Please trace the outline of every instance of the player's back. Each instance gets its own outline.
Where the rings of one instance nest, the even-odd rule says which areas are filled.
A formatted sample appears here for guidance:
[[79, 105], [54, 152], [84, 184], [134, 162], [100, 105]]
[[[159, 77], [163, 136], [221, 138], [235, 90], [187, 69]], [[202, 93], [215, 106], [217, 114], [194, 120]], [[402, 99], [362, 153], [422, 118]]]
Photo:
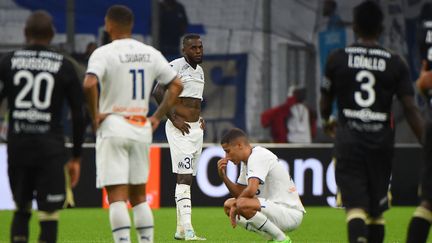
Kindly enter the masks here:
[[413, 95], [413, 89], [409, 78], [408, 69], [406, 65], [398, 55], [387, 50], [377, 45], [371, 46], [356, 44], [337, 51], [331, 55], [327, 63], [326, 72], [326, 77], [330, 79], [329, 90], [336, 96], [338, 111], [338, 120], [339, 124], [338, 133], [341, 140], [349, 140], [350, 137], [346, 137], [346, 131], [355, 139], [365, 139], [365, 144], [388, 144], [392, 145], [394, 132], [391, 126], [391, 109], [394, 96]]
[[64, 100], [67, 99], [70, 104], [72, 109], [78, 109], [82, 112], [82, 104], [83, 98], [81, 84], [72, 63], [63, 55], [59, 53], [42, 46], [31, 46], [23, 50], [15, 51], [6, 55], [2, 60], [0, 65], [1, 73], [1, 79], [3, 83], [2, 97], [7, 97], [9, 108], [8, 151], [14, 150], [18, 153], [9, 153], [10, 155], [35, 153], [40, 155], [45, 154], [64, 153], [64, 139], [62, 121], [62, 117]]
[[[92, 63], [105, 62], [103, 70], [95, 70], [96, 74], [100, 80], [99, 81], [101, 91], [99, 108], [101, 113], [112, 113], [124, 115], [137, 115], [146, 116], [148, 111], [148, 104], [150, 97], [152, 86], [156, 76], [161, 54], [152, 47], [132, 39], [120, 39], [97, 49], [90, 59], [89, 67], [98, 67]], [[92, 74], [93, 70], [90, 68], [87, 72]]]

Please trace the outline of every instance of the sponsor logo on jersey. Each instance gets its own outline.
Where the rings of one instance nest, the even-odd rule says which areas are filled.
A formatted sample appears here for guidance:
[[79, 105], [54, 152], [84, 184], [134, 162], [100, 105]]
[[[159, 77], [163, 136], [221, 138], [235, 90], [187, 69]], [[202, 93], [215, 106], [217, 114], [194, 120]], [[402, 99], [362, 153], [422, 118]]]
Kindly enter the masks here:
[[30, 109], [26, 110], [15, 110], [12, 115], [13, 119], [18, 120], [27, 120], [30, 122], [38, 122], [36, 121], [50, 122], [51, 120], [51, 114], [52, 113], [39, 111], [35, 109]]
[[46, 199], [47, 199], [48, 202], [59, 202], [64, 201], [65, 197], [65, 195], [63, 194], [48, 194]]
[[354, 110], [350, 109], [343, 109], [343, 113], [345, 117], [349, 118], [353, 118], [362, 120], [363, 122], [378, 121], [383, 122], [388, 120], [388, 114], [380, 112], [375, 112], [369, 109]]

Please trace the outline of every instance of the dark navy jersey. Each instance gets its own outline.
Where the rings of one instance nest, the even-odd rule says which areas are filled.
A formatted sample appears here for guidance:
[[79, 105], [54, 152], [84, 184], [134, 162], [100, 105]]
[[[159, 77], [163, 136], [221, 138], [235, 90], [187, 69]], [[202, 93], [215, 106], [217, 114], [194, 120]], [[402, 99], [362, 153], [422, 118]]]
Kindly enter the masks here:
[[62, 120], [62, 114], [64, 106], [64, 100], [67, 100], [71, 110], [73, 123], [74, 156], [80, 155], [83, 138], [83, 97], [82, 86], [72, 63], [64, 55], [41, 46], [31, 46], [23, 50], [18, 50], [8, 54], [0, 61], [0, 78], [2, 87], [1, 98], [7, 98], [9, 109], [8, 150], [13, 153], [8, 156], [19, 156], [14, 153], [29, 153], [33, 151], [38, 154], [46, 155], [64, 153], [64, 140]]
[[421, 23], [420, 30], [420, 34], [418, 38], [420, 54], [420, 56], [422, 60], [426, 60], [428, 63], [428, 70], [432, 69], [432, 20], [426, 20]]
[[326, 65], [325, 74], [321, 89], [322, 92], [336, 99], [338, 110], [338, 122], [340, 127], [363, 134], [370, 134], [374, 137], [373, 133], [382, 132], [387, 133], [391, 128], [391, 109], [394, 96], [401, 97], [407, 95], [414, 96], [414, 92], [406, 63], [402, 60], [400, 56], [385, 49], [379, 46], [368, 46], [357, 44], [333, 52], [329, 57]]

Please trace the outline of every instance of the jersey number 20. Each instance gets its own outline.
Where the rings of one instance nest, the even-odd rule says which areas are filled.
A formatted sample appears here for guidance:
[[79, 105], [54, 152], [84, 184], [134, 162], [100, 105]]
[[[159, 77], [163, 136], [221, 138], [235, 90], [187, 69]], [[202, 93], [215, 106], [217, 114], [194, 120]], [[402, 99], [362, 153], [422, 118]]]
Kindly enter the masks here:
[[[15, 86], [19, 86], [22, 81], [24, 81], [24, 86], [19, 92], [15, 99], [15, 107], [22, 109], [28, 109], [33, 106], [39, 109], [45, 109], [49, 107], [51, 103], [51, 99], [54, 86], [54, 78], [52, 74], [48, 72], [41, 72], [34, 75], [28, 70], [21, 70], [16, 73], [13, 81]], [[44, 82], [45, 86], [45, 94], [41, 94], [41, 86]], [[25, 100], [26, 96], [31, 92], [31, 100]]]
[[[356, 75], [356, 81], [361, 83], [360, 87], [360, 91], [355, 91], [354, 96], [355, 101], [359, 106], [364, 107], [369, 107], [374, 103], [376, 98], [376, 94], [374, 88], [375, 82], [376, 80], [374, 76], [371, 72], [366, 70], [361, 70], [363, 71], [359, 71]], [[366, 93], [365, 99], [363, 95], [365, 91]]]

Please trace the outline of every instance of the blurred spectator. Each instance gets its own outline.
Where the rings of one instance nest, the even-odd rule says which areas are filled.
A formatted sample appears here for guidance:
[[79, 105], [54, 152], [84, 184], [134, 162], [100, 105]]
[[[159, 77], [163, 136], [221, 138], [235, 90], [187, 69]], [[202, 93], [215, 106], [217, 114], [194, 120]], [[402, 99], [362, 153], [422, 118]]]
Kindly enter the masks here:
[[287, 100], [282, 104], [276, 107], [269, 109], [262, 113], [261, 118], [261, 123], [263, 127], [270, 127], [273, 140], [273, 142], [280, 143], [284, 143], [288, 142], [293, 143], [311, 143], [312, 139], [316, 133], [316, 115], [304, 102], [306, 95], [306, 88], [299, 88], [292, 86], [289, 90]]
[[164, 56], [180, 56], [180, 41], [181, 37], [185, 34], [188, 25], [188, 21], [186, 13], [183, 5], [175, 0], [163, 0], [160, 4], [160, 50]]
[[88, 61], [90, 56], [97, 47], [96, 43], [94, 42], [89, 42], [86, 47], [86, 49], [84, 53], [78, 54], [73, 55], [73, 56], [77, 61], [85, 66], [87, 66]]

